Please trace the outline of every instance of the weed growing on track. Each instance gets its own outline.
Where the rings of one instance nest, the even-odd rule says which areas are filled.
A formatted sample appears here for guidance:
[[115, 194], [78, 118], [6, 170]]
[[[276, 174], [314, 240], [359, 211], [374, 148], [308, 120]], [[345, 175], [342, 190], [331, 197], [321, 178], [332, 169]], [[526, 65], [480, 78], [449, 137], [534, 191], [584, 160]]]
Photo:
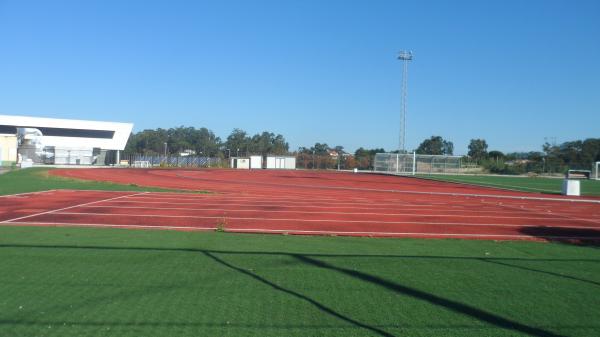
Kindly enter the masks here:
[[456, 240], [382, 239], [341, 237], [319, 237], [193, 232], [33, 227], [0, 227], [0, 336], [104, 336], [108, 330], [114, 336], [249, 336], [493, 336], [594, 336], [600, 334], [600, 248], [550, 243]]
[[218, 232], [225, 232], [226, 230], [227, 223], [227, 219], [224, 217], [222, 218], [217, 220], [215, 231]]

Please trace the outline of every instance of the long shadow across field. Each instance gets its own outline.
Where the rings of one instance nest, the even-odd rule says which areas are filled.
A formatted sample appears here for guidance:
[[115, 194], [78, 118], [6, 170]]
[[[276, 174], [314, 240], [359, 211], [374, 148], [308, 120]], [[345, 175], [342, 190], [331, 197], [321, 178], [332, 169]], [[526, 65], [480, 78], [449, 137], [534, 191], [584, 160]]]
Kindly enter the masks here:
[[244, 274], [277, 290], [293, 296], [305, 301], [311, 304], [320, 310], [328, 314], [359, 327], [366, 329], [386, 337], [394, 337], [394, 335], [375, 327], [360, 322], [342, 314], [305, 295], [299, 293], [295, 291], [285, 288], [258, 275], [229, 263], [209, 252], [204, 252], [204, 254], [218, 263], [238, 272]]
[[[231, 269], [244, 274], [277, 290], [306, 301], [322, 311], [328, 314], [359, 327], [369, 330], [381, 336], [395, 336], [383, 330], [358, 321], [334, 310], [315, 300], [298, 292], [283, 287], [265, 278], [247, 270], [236, 266], [216, 256], [217, 254], [246, 255], [276, 255], [292, 257], [303, 263], [319, 268], [336, 272], [379, 286], [391, 291], [404, 295], [465, 315], [501, 328], [540, 337], [557, 337], [561, 335], [543, 329], [530, 326], [500, 316], [478, 308], [410, 287], [374, 275], [333, 265], [318, 259], [318, 257], [330, 258], [335, 257], [376, 257], [428, 259], [465, 259], [490, 262], [497, 260], [550, 261], [581, 261], [597, 263], [600, 261], [587, 259], [539, 259], [460, 257], [422, 256], [385, 255], [351, 255], [329, 254], [303, 254], [279, 252], [258, 252], [210, 250], [187, 248], [161, 248], [92, 246], [58, 245], [53, 246], [0, 244], [0, 248], [25, 248], [114, 250], [153, 251], [164, 251], [201, 253], [210, 258], [214, 261]], [[568, 278], [597, 285], [596, 282], [569, 277]], [[547, 274], [559, 277], [566, 276], [548, 272]]]
[[495, 264], [517, 269], [538, 273], [554, 276], [559, 278], [563, 278], [586, 283], [598, 286], [600, 286], [600, 282], [593, 281], [564, 274], [561, 274], [549, 271], [541, 270], [529, 267], [521, 266], [509, 263], [502, 261], [490, 259], [481, 259], [481, 261]]

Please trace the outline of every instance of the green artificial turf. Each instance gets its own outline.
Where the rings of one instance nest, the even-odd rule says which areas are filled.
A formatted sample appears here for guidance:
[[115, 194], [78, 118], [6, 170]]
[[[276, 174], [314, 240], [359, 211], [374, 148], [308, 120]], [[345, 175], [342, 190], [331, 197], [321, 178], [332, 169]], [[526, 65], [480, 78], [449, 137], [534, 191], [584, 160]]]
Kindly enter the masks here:
[[233, 337], [304, 336], [600, 336], [600, 250], [596, 247], [551, 243], [321, 237], [159, 231], [33, 227], [0, 227], [0, 336], [133, 336], [229, 336]]
[[[484, 186], [504, 188], [521, 191], [546, 193], [555, 194], [560, 194], [563, 179], [536, 177], [487, 176], [479, 175], [420, 175], [419, 177], [430, 179], [454, 182], [466, 183]], [[585, 196], [600, 196], [600, 181], [594, 180], [581, 180], [581, 194]]]
[[142, 187], [133, 184], [129, 185], [106, 182], [81, 180], [49, 175], [50, 168], [27, 168], [29, 169], [14, 170], [0, 175], [0, 195], [41, 191], [55, 189], [99, 190], [124, 191], [150, 191], [154, 192], [175, 191], [167, 189], [148, 187]]

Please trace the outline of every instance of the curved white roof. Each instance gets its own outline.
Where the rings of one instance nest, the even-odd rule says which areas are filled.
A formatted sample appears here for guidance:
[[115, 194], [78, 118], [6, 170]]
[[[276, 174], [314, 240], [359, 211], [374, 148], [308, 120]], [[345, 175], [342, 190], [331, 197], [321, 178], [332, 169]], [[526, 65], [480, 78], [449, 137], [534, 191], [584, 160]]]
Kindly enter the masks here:
[[52, 146], [68, 148], [99, 148], [107, 150], [123, 150], [131, 133], [133, 127], [133, 123], [125, 123], [79, 120], [7, 115], [0, 115], [0, 127], [5, 126], [21, 128], [35, 128], [40, 130], [43, 135], [43, 142], [44, 146]]

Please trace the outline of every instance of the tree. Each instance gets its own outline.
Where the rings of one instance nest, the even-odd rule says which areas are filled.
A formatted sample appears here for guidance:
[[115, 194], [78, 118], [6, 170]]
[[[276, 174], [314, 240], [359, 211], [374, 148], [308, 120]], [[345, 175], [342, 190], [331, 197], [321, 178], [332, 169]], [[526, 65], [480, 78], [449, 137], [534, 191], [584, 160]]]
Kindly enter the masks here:
[[356, 150], [354, 154], [356, 165], [356, 167], [360, 169], [367, 170], [373, 169], [373, 165], [374, 159], [376, 153], [385, 153], [385, 150], [383, 148], [369, 149], [365, 149], [361, 147]]
[[500, 151], [493, 150], [493, 151], [488, 152], [487, 156], [489, 159], [490, 160], [494, 161], [497, 163], [504, 160], [505, 154]]
[[469, 151], [468, 150], [468, 155], [472, 158], [477, 161], [487, 158], [488, 152], [487, 154], [487, 149], [488, 147], [487, 142], [483, 139], [471, 139], [470, 143], [468, 147]]
[[441, 136], [431, 136], [430, 138], [423, 141], [419, 146], [416, 151], [419, 154], [442, 155], [452, 155], [454, 146], [452, 142], [444, 140]]
[[289, 144], [286, 142], [284, 137], [280, 134], [276, 135], [270, 132], [265, 131], [260, 134], [257, 134], [252, 137], [250, 141], [249, 154], [259, 154], [263, 156], [270, 154], [280, 155], [287, 154], [289, 150]]
[[242, 155], [248, 151], [250, 146], [251, 139], [244, 130], [239, 129], [235, 128], [228, 137], [224, 145], [226, 149], [229, 149], [231, 156], [235, 156]]

